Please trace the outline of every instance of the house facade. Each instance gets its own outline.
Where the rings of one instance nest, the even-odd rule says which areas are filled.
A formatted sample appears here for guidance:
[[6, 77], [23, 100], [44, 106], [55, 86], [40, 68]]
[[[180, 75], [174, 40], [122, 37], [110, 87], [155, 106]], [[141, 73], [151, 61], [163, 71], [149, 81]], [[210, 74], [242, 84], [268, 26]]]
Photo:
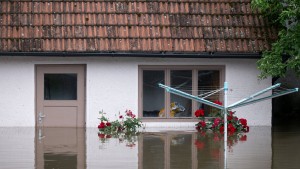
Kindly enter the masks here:
[[[256, 62], [261, 57], [260, 52], [270, 48], [270, 42], [276, 38], [276, 30], [269, 26], [260, 14], [250, 9], [250, 1], [229, 1], [225, 0], [205, 1], [192, 0], [188, 1], [167, 0], [153, 1], [120, 0], [44, 1], [0, 1], [0, 75], [1, 79], [0, 88], [0, 126], [64, 126], [95, 127], [98, 123], [99, 111], [103, 110], [110, 119], [116, 118], [127, 109], [132, 110], [147, 126], [156, 127], [193, 127], [196, 120], [193, 111], [203, 107], [208, 113], [211, 108], [193, 101], [170, 94], [158, 87], [157, 83], [162, 83], [196, 95], [221, 88], [225, 80], [229, 85], [228, 100], [229, 104], [248, 96], [252, 93], [273, 85], [271, 79], [259, 80]], [[247, 119], [249, 125], [271, 125], [271, 99], [263, 102], [236, 109], [236, 115]], [[212, 101], [216, 100], [223, 101], [222, 92], [207, 99]], [[179, 107], [181, 111], [173, 112], [174, 106]]]

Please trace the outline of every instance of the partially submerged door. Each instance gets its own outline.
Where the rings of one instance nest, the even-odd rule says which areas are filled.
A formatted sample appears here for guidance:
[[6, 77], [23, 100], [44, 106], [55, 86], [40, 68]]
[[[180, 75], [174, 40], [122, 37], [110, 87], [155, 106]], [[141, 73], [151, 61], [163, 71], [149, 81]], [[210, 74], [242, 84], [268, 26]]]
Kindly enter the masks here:
[[63, 128], [55, 127], [45, 127], [43, 128], [39, 128], [36, 132], [35, 150], [36, 155], [35, 162], [36, 169], [82, 169], [86, 168], [85, 163], [86, 165], [85, 148], [85, 128], [81, 128], [61, 127]]
[[84, 127], [85, 125], [85, 85], [85, 65], [37, 65], [36, 68], [36, 106], [37, 104], [36, 113], [36, 123], [38, 127]]

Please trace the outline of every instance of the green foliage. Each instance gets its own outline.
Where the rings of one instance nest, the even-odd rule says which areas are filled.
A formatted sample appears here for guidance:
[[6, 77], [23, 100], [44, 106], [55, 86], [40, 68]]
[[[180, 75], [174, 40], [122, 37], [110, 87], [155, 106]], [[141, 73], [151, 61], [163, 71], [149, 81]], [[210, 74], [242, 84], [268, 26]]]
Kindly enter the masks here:
[[139, 127], [141, 127], [140, 120], [136, 118], [128, 118], [128, 116], [124, 122], [124, 125], [123, 125], [127, 132], [136, 132], [136, 129]]
[[125, 113], [125, 115], [119, 115], [118, 119], [114, 121], [111, 121], [106, 117], [104, 112], [102, 111], [99, 112], [100, 116], [100, 123], [98, 126], [99, 132], [100, 134], [113, 135], [119, 135], [119, 133], [126, 133], [126, 135], [129, 135], [137, 132], [137, 128], [141, 127], [142, 126], [142, 122], [133, 114], [131, 110], [126, 110]]
[[269, 76], [278, 77], [284, 76], [287, 70], [294, 70], [300, 76], [300, 20], [299, 22], [300, 14], [300, 0], [252, 0], [252, 7], [259, 10], [261, 12], [272, 22], [273, 26], [275, 26], [279, 29], [278, 36], [278, 40], [272, 44], [272, 47], [270, 51], [264, 51], [262, 58], [258, 62], [258, 67], [262, 72], [260, 76], [261, 78], [265, 78]]

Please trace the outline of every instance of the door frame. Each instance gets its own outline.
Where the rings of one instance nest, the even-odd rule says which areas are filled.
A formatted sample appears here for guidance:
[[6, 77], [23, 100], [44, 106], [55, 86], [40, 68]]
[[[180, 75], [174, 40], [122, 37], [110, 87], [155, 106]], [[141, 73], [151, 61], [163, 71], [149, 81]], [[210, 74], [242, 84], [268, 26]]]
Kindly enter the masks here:
[[83, 75], [84, 75], [83, 79], [84, 83], [83, 96], [84, 97], [83, 100], [83, 119], [84, 123], [82, 127], [85, 128], [86, 126], [86, 92], [86, 73], [86, 64], [35, 64], [34, 70], [35, 72], [35, 90], [34, 88], [35, 94], [35, 127], [42, 127], [38, 125], [38, 110], [38, 96], [37, 75], [37, 68], [40, 67], [56, 67], [69, 66], [73, 67], [72, 66], [76, 67], [77, 66], [82, 66], [84, 69]]

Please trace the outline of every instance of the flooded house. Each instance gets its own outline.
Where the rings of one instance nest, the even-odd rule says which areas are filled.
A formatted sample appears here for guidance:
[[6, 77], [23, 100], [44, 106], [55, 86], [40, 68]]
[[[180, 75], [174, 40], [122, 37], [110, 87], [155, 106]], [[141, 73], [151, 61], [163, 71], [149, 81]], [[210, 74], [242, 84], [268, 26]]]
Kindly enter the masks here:
[[[193, 112], [201, 107], [210, 112], [210, 108], [191, 100], [168, 93], [158, 87], [158, 83], [187, 90], [192, 94], [199, 95], [203, 92], [214, 90], [222, 87], [225, 81], [229, 83], [228, 100], [229, 104], [241, 99], [272, 84], [271, 79], [258, 80], [259, 72], [256, 62], [261, 56], [261, 52], [266, 49], [270, 49], [270, 42], [276, 39], [276, 32], [257, 11], [253, 11], [250, 6], [250, 1], [230, 0], [199, 1], [157, 0], [149, 1], [145, 0], [83, 0], [71, 1], [45, 0], [41, 1], [13, 0], [0, 2], [0, 75], [1, 79], [0, 88], [0, 126], [20, 127], [31, 126], [95, 127], [99, 124], [98, 112], [103, 110], [109, 118], [113, 119], [127, 109], [131, 110], [149, 127], [193, 127], [197, 120]], [[249, 126], [271, 126], [271, 99], [259, 103], [236, 109], [237, 116], [247, 118]], [[212, 102], [216, 100], [223, 102], [223, 97], [216, 95], [209, 98]], [[176, 112], [172, 112], [177, 108], [181, 108]]]
[[[202, 108], [206, 115], [214, 111], [210, 106], [167, 92], [157, 84], [163, 84], [196, 96], [217, 91], [223, 87], [224, 82], [228, 83], [228, 105], [233, 103], [272, 85], [272, 79], [258, 79], [260, 72], [257, 68], [257, 62], [263, 50], [270, 49], [272, 41], [276, 40], [277, 33], [259, 13], [251, 9], [251, 0], [27, 0], [1, 0], [0, 5], [0, 168], [46, 169], [51, 168], [120, 168], [137, 169], [158, 168], [171, 169], [224, 168], [238, 168], [242, 169], [263, 168], [299, 168], [299, 127], [285, 132], [280, 129], [272, 128], [272, 101], [268, 100], [235, 109], [237, 117], [247, 119], [251, 129], [249, 133], [241, 133], [229, 134], [227, 143], [222, 132], [199, 132], [195, 130], [195, 123], [199, 121], [193, 112]], [[110, 120], [116, 119], [127, 110], [131, 110], [143, 123], [146, 131], [132, 137], [104, 135], [98, 134], [99, 111], [103, 111]], [[223, 93], [216, 93], [205, 98], [213, 102], [224, 103]]]

